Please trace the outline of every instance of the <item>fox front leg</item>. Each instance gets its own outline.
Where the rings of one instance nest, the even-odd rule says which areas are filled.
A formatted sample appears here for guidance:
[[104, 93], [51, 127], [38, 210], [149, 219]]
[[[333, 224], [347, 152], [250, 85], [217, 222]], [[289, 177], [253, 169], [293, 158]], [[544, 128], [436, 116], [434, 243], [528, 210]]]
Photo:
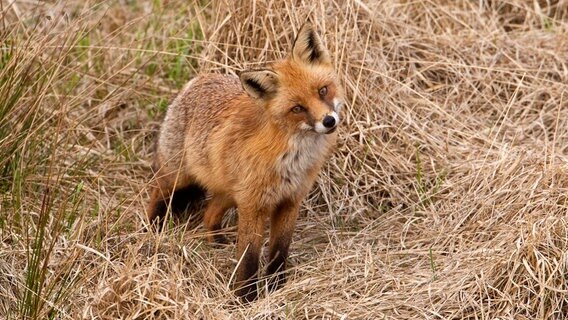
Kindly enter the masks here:
[[278, 205], [271, 216], [271, 223], [269, 247], [269, 263], [267, 267], [266, 274], [268, 277], [268, 285], [269, 291], [273, 291], [279, 288], [285, 281], [285, 276], [286, 262], [299, 210], [299, 201], [285, 200]]
[[265, 215], [264, 210], [249, 206], [237, 206], [239, 210], [237, 244], [237, 259], [239, 262], [237, 269], [236, 284], [236, 294], [247, 302], [253, 302], [257, 297], [257, 287], [259, 260], [263, 236]]

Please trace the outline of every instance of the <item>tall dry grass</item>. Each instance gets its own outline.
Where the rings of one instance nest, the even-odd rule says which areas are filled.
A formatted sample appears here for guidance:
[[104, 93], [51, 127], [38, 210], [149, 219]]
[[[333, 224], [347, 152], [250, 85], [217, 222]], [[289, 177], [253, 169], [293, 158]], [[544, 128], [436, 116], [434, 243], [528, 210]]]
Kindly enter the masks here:
[[[15, 319], [142, 318], [175, 319], [269, 318], [392, 319], [564, 319], [568, 314], [568, 13], [567, 1], [249, 1], [60, 1], [50, 2], [2, 0], [0, 10], [0, 318]], [[272, 294], [263, 293], [258, 301], [244, 307], [237, 302], [229, 284], [235, 266], [234, 245], [214, 249], [204, 241], [204, 232], [196, 223], [199, 214], [174, 219], [163, 234], [143, 233], [149, 166], [155, 133], [170, 98], [197, 72], [234, 72], [285, 56], [295, 33], [308, 16], [323, 33], [345, 87], [348, 101], [337, 149], [304, 204], [292, 247], [290, 277], [284, 288]], [[234, 238], [234, 212], [226, 218], [227, 233]]]

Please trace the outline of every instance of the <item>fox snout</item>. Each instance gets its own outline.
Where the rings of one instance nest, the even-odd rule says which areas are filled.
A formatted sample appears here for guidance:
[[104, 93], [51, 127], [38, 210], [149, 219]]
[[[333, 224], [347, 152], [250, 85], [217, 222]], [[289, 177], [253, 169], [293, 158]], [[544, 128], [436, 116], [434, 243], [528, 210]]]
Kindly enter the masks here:
[[315, 128], [314, 128], [317, 133], [325, 134], [329, 134], [334, 132], [338, 125], [340, 120], [337, 112], [333, 111], [325, 115], [321, 120], [316, 122], [315, 124]]
[[334, 99], [333, 104], [333, 111], [326, 113], [320, 120], [315, 122], [314, 130], [318, 133], [325, 134], [329, 134], [334, 132], [340, 122], [340, 118], [339, 113], [343, 104], [343, 102], [338, 99]]

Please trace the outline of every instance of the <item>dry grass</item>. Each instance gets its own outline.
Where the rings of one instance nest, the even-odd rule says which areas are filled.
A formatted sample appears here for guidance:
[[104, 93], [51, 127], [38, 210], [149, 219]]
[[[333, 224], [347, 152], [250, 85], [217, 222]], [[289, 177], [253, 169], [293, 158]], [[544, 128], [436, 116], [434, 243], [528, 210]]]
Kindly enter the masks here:
[[[67, 319], [89, 318], [224, 319], [286, 319], [307, 318], [352, 319], [565, 319], [568, 313], [568, 1], [264, 1], [119, 1], [0, 1], [0, 318]], [[321, 174], [316, 187], [305, 202], [292, 246], [290, 280], [281, 290], [244, 307], [235, 300], [229, 284], [235, 265], [234, 246], [212, 248], [206, 244], [202, 228], [178, 218], [164, 234], [143, 233], [149, 166], [154, 135], [169, 99], [195, 72], [231, 72], [283, 56], [290, 47], [295, 32], [308, 15], [324, 34], [346, 89], [348, 101], [338, 149]], [[227, 220], [227, 233], [234, 238], [233, 215]]]

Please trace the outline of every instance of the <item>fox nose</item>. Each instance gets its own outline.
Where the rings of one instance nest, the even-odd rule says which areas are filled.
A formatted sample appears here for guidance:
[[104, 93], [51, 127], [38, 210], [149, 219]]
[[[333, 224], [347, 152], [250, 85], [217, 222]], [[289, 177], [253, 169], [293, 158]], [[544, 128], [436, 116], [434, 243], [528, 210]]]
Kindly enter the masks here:
[[324, 126], [325, 127], [329, 129], [333, 128], [336, 124], [336, 121], [334, 117], [329, 115], [326, 115], [323, 120], [322, 122]]

